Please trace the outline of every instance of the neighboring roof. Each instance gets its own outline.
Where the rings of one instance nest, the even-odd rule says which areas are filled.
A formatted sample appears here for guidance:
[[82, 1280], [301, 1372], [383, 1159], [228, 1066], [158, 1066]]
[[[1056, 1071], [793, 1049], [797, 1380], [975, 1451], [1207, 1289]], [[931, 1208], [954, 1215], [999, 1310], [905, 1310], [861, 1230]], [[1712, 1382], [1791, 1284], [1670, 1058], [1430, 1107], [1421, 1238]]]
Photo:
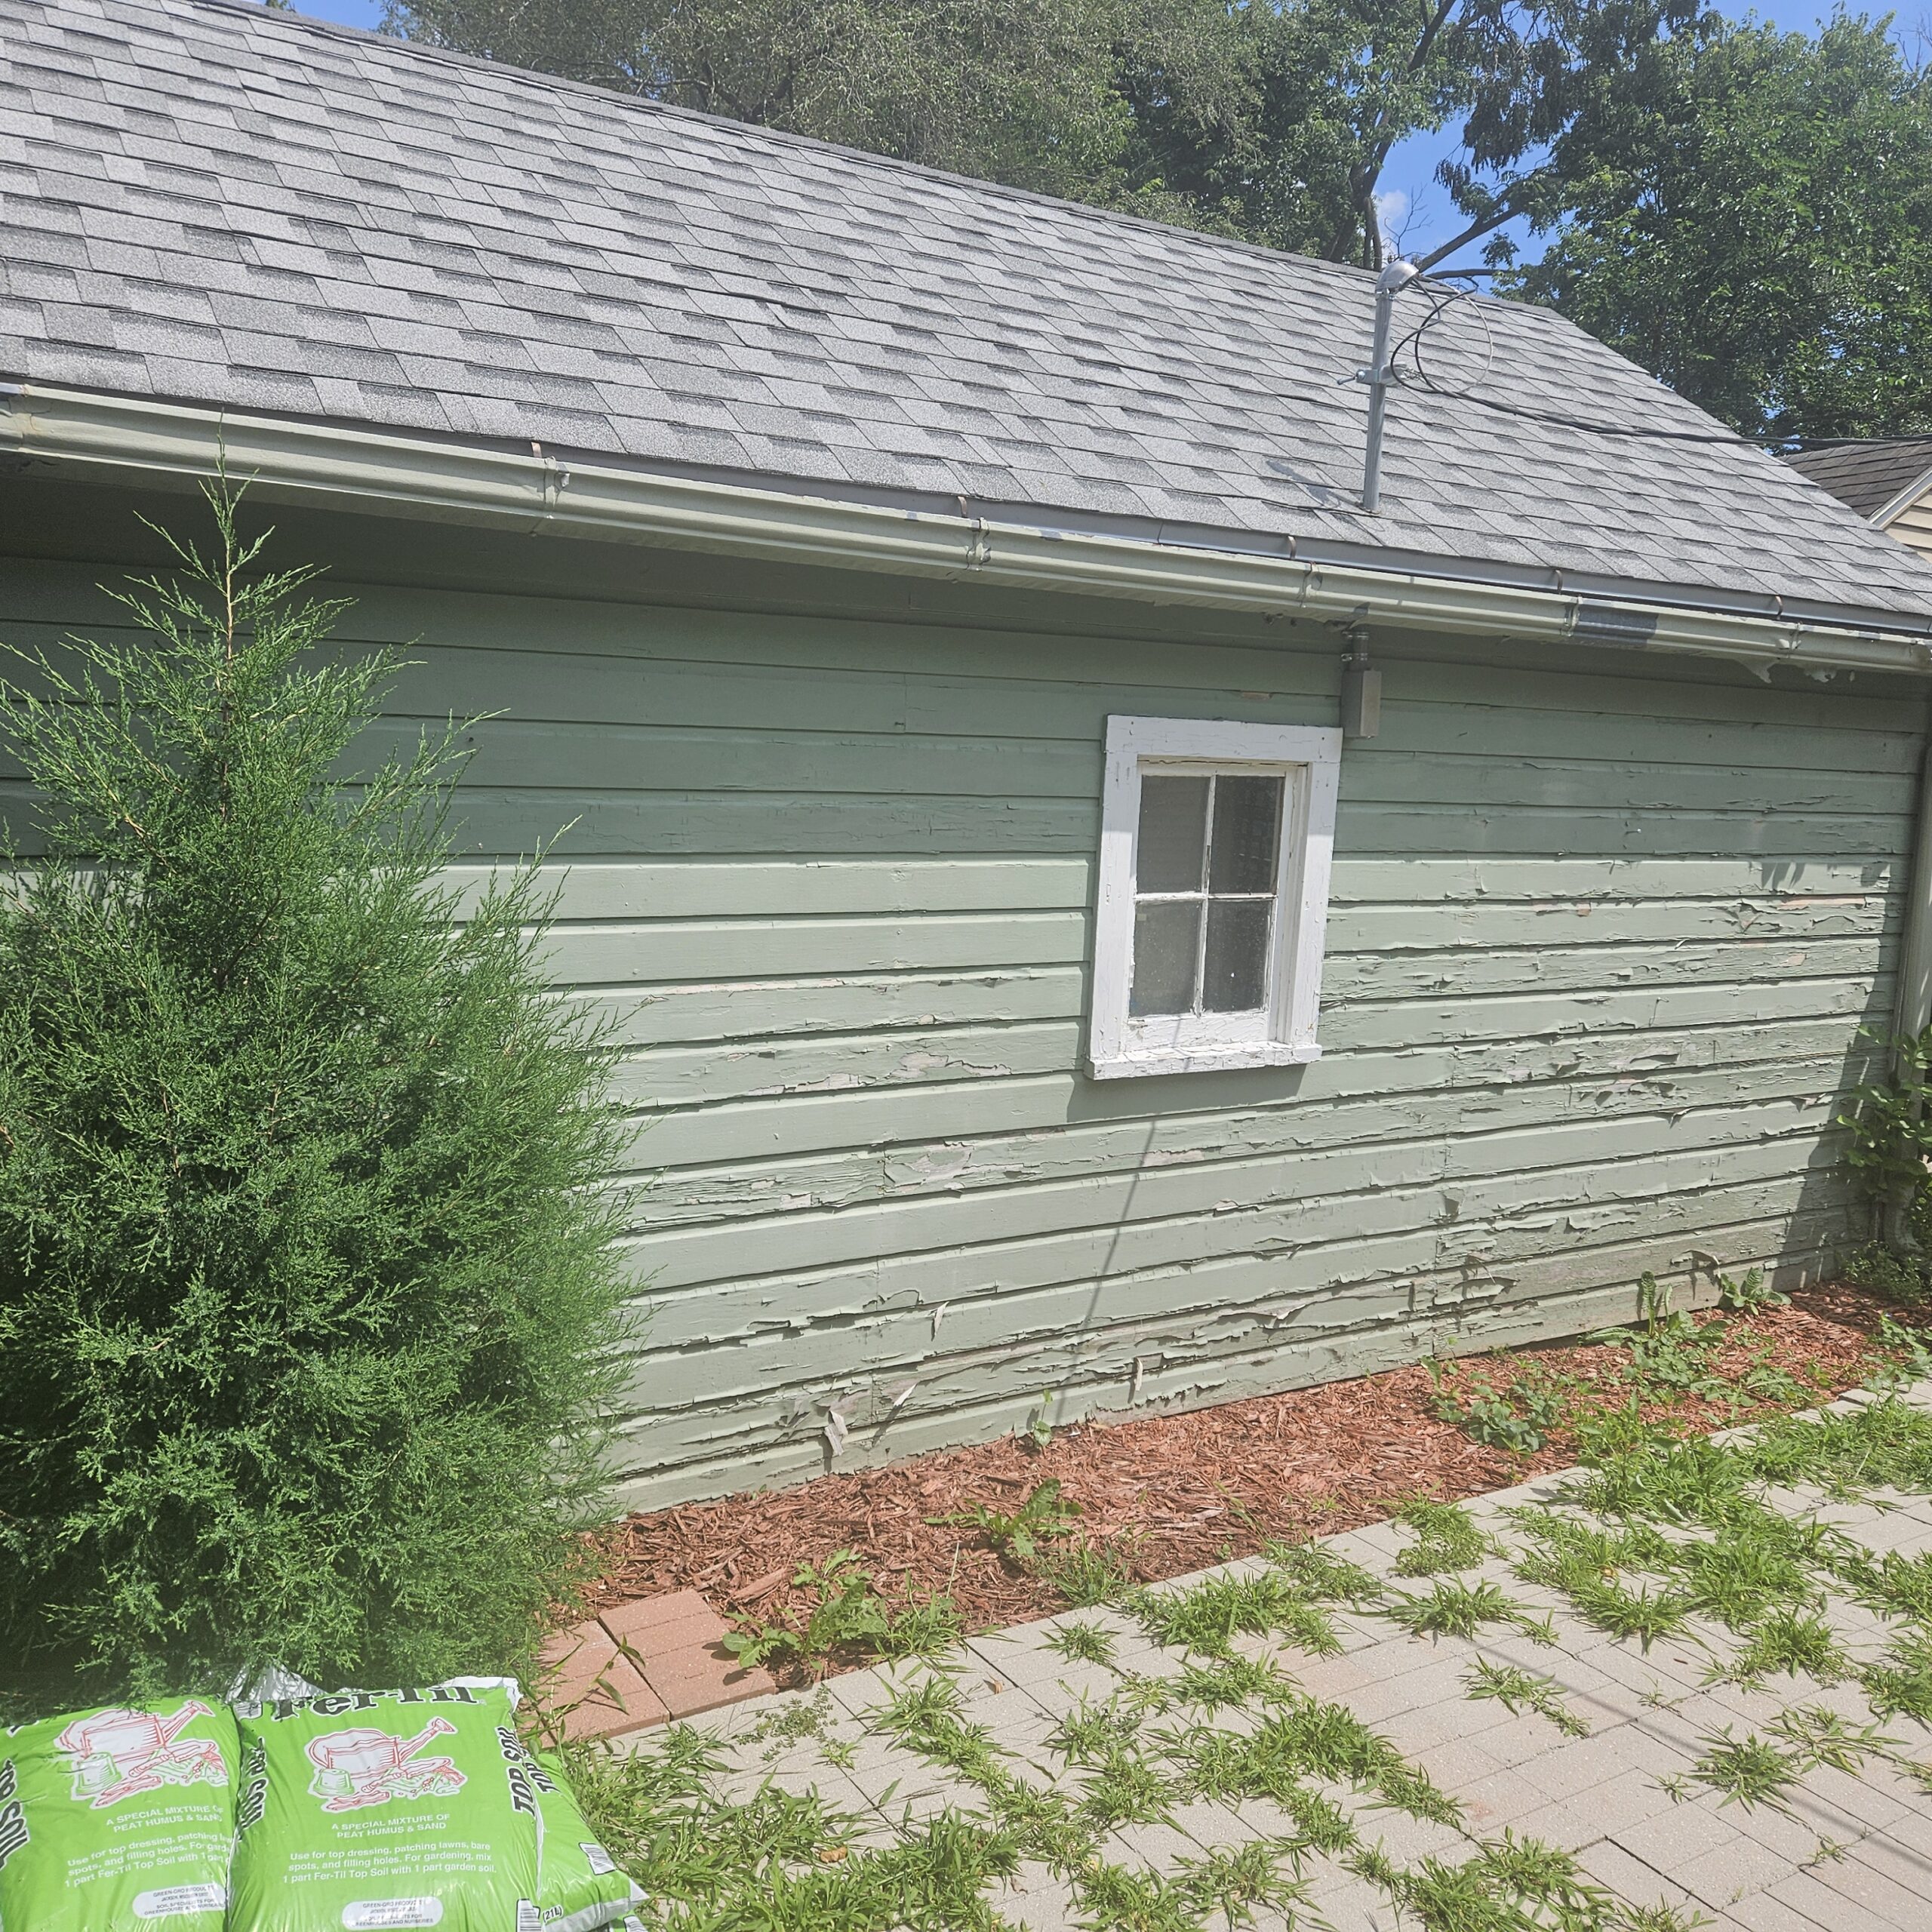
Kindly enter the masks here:
[[1918, 485], [1932, 489], [1932, 438], [1912, 440], [1835, 445], [1799, 451], [1785, 457], [1789, 465], [1866, 518], [1875, 517]]
[[[1364, 272], [1158, 226], [223, 0], [0, 0], [0, 377], [551, 448], [679, 471], [786, 478], [823, 494], [1041, 509], [1062, 524], [1414, 568], [1420, 563], [1503, 581], [1850, 621], [1932, 611], [1932, 568], [1744, 443], [1610, 438], [1408, 389], [1392, 399], [1380, 516], [1355, 513], [1362, 445], [1373, 279]], [[1429, 340], [1439, 377], [1514, 408], [1705, 438], [1721, 426], [1552, 312], [1487, 299], [1460, 307]]]

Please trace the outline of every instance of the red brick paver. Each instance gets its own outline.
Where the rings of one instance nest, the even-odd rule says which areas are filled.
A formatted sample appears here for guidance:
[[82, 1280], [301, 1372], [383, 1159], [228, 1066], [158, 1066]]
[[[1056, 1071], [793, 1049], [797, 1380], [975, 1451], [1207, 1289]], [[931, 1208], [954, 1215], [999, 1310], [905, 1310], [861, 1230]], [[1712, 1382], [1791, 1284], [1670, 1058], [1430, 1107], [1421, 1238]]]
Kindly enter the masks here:
[[614, 1606], [580, 1626], [554, 1635], [543, 1648], [543, 1697], [555, 1735], [572, 1740], [608, 1736], [645, 1727], [771, 1692], [777, 1687], [763, 1669], [743, 1667], [722, 1647], [728, 1624], [696, 1592], [685, 1590]]

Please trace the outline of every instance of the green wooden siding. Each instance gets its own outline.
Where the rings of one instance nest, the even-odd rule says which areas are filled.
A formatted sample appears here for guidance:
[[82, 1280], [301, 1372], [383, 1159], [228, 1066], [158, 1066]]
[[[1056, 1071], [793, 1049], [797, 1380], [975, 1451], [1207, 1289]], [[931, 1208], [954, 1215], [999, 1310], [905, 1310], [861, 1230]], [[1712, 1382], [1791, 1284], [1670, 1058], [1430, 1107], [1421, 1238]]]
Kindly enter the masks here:
[[[553, 544], [371, 530], [319, 518], [305, 526], [357, 605], [345, 638], [414, 641], [392, 728], [488, 710], [460, 815], [469, 879], [561, 829], [558, 981], [614, 1019], [626, 1048], [617, 1089], [637, 1126], [623, 1188], [645, 1328], [622, 1444], [626, 1499], [646, 1505], [808, 1476], [826, 1467], [823, 1404], [862, 1393], [843, 1466], [1011, 1430], [1053, 1392], [1055, 1417], [1223, 1399], [1456, 1348], [1558, 1335], [1629, 1315], [1643, 1269], [1707, 1293], [1715, 1267], [1814, 1276], [1850, 1224], [1832, 1120], [1890, 1008], [1924, 706], [1916, 693], [1866, 679], [1827, 685], [1691, 660], [1384, 638], [1382, 734], [1345, 750], [1318, 1065], [1095, 1084], [1080, 1075], [1104, 721], [1110, 712], [1333, 723], [1340, 641], [1318, 627], [796, 573]], [[0, 567], [0, 636], [28, 646], [101, 620], [98, 566], [43, 558]]]

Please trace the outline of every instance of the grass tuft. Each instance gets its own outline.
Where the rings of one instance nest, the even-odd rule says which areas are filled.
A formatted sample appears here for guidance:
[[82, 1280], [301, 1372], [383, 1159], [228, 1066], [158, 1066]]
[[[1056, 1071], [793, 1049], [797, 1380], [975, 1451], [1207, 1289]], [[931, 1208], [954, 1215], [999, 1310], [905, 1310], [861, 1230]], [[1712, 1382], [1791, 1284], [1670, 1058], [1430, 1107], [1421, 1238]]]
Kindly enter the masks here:
[[1472, 1638], [1484, 1626], [1498, 1623], [1513, 1625], [1538, 1643], [1553, 1644], [1556, 1638], [1547, 1620], [1534, 1618], [1492, 1581], [1475, 1584], [1458, 1580], [1439, 1580], [1427, 1595], [1398, 1595], [1383, 1614], [1413, 1635]]
[[1491, 1544], [1463, 1506], [1419, 1498], [1406, 1503], [1396, 1513], [1396, 1519], [1415, 1533], [1415, 1540], [1400, 1554], [1394, 1566], [1397, 1575], [1420, 1578], [1469, 1569], [1481, 1563], [1489, 1552]]
[[1151, 1638], [1165, 1648], [1189, 1651], [1211, 1657], [1226, 1657], [1235, 1635], [1283, 1636], [1297, 1647], [1318, 1656], [1335, 1655], [1341, 1648], [1340, 1640], [1324, 1607], [1309, 1599], [1286, 1578], [1272, 1569], [1254, 1575], [1216, 1575], [1184, 1589], [1149, 1589], [1137, 1592], [1128, 1604]]
[[1724, 1804], [1737, 1802], [1749, 1810], [1761, 1804], [1786, 1809], [1786, 1794], [1798, 1780], [1801, 1767], [1797, 1756], [1767, 1739], [1752, 1734], [1738, 1740], [1727, 1725], [1721, 1731], [1700, 1740], [1703, 1751], [1690, 1774], [1690, 1778], [1722, 1793]]
[[1589, 1736], [1589, 1724], [1567, 1707], [1554, 1680], [1514, 1666], [1500, 1666], [1479, 1659], [1464, 1675], [1467, 1696], [1472, 1700], [1492, 1700], [1500, 1702], [1512, 1714], [1519, 1715], [1527, 1710], [1541, 1716], [1567, 1737]]
[[1110, 1667], [1113, 1662], [1117, 1644], [1113, 1633], [1099, 1624], [1072, 1623], [1061, 1625], [1045, 1639], [1046, 1647], [1067, 1660]]

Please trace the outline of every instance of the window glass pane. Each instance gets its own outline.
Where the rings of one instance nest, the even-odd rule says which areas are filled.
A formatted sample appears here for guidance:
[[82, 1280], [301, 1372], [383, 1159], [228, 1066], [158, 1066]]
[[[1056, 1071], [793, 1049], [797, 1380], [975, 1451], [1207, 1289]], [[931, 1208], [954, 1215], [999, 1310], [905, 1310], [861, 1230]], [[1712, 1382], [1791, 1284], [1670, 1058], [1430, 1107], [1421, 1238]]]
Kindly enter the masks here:
[[1130, 1013], [1133, 1016], [1187, 1013], [1193, 1008], [1201, 903], [1197, 900], [1143, 903], [1137, 906]]
[[1210, 890], [1215, 893], [1272, 893], [1275, 888], [1277, 851], [1284, 781], [1280, 776], [1221, 776], [1216, 783]]
[[1210, 901], [1204, 966], [1204, 1011], [1235, 1013], [1256, 1010], [1266, 1005], [1266, 971], [1272, 902], [1265, 900]]
[[1142, 777], [1136, 870], [1137, 891], [1142, 894], [1202, 890], [1209, 780], [1204, 777], [1149, 775]]

